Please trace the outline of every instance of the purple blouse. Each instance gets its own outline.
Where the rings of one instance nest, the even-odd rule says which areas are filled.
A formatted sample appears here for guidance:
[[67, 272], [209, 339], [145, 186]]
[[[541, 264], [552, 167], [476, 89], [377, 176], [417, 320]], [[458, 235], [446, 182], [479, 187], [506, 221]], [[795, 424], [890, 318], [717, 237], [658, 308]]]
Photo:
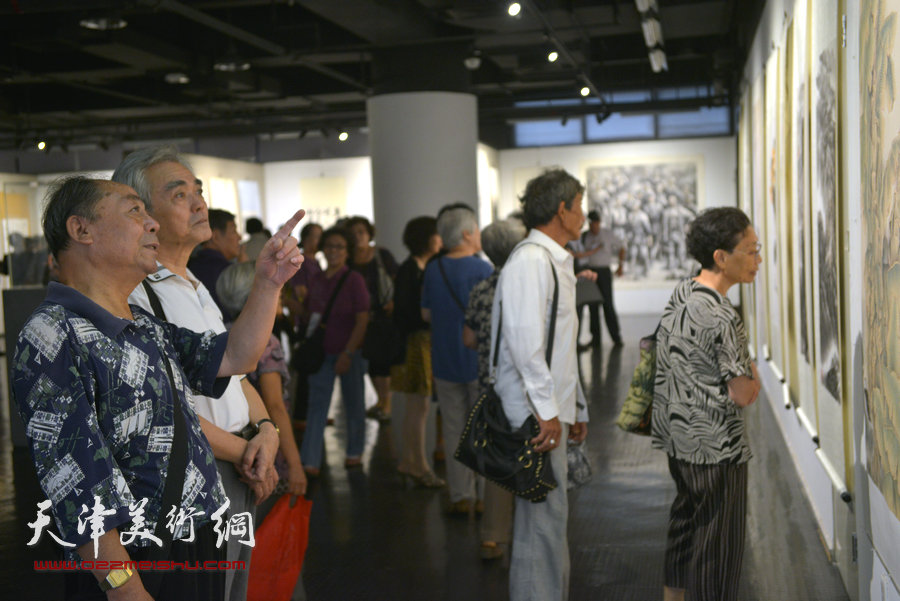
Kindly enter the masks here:
[[[356, 314], [368, 312], [370, 300], [364, 278], [357, 271], [351, 271], [337, 296], [326, 326], [324, 338], [324, 349], [327, 354], [338, 354], [344, 350], [355, 325]], [[311, 275], [308, 285], [309, 292], [306, 301], [310, 313], [324, 314], [328, 302], [335, 287], [349, 267], [344, 266], [329, 279], [324, 271]]]

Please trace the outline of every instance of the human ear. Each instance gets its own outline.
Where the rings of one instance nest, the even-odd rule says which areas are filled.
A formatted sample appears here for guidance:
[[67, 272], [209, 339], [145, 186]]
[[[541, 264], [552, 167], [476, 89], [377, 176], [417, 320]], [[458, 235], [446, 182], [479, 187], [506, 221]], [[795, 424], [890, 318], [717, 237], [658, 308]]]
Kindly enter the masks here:
[[75, 243], [88, 244], [93, 244], [93, 238], [88, 226], [90, 222], [82, 216], [76, 215], [70, 215], [66, 221], [66, 229], [70, 239]]

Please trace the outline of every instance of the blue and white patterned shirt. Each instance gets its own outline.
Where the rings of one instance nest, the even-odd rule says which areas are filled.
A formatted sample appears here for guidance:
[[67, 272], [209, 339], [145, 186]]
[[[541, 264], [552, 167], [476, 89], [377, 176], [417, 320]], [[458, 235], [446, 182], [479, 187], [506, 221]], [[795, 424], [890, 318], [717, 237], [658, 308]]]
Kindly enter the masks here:
[[[144, 512], [145, 528], [152, 533], [161, 514], [162, 497], [174, 431], [172, 390], [166, 371], [163, 355], [170, 363], [186, 426], [188, 457], [180, 506], [194, 515], [194, 528], [210, 521], [212, 514], [226, 502], [211, 448], [187, 399], [192, 389], [209, 396], [220, 396], [229, 380], [216, 377], [227, 343], [227, 334], [196, 333], [159, 320], [132, 304], [134, 322], [114, 316], [75, 289], [51, 282], [46, 299], [31, 316], [20, 334], [12, 364], [13, 394], [24, 422], [40, 485], [50, 501], [61, 539], [79, 546], [91, 541], [91, 527], [78, 531], [79, 516], [83, 522], [82, 507], [92, 508], [96, 494], [105, 508], [115, 511], [104, 519], [104, 532], [130, 523], [129, 504], [148, 499]], [[189, 536], [190, 521], [185, 521], [175, 532], [175, 539]], [[134, 546], [150, 545], [148, 539], [136, 539]]]

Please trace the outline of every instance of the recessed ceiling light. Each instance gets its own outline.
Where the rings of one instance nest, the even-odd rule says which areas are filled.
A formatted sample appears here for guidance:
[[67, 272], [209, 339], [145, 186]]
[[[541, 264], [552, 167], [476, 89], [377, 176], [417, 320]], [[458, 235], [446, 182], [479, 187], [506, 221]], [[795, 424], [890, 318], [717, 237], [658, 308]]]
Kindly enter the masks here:
[[557, 61], [558, 57], [558, 52], [554, 51], [552, 51], [547, 55], [547, 60], [552, 63]]
[[108, 17], [85, 18], [80, 21], [80, 26], [87, 29], [103, 31], [123, 29], [129, 24], [124, 19], [117, 17]]
[[184, 73], [178, 72], [172, 72], [166, 74], [164, 78], [167, 83], [175, 85], [184, 85], [190, 83], [190, 77]]
[[518, 16], [521, 11], [521, 5], [517, 2], [511, 2], [508, 7], [508, 14], [513, 17]]

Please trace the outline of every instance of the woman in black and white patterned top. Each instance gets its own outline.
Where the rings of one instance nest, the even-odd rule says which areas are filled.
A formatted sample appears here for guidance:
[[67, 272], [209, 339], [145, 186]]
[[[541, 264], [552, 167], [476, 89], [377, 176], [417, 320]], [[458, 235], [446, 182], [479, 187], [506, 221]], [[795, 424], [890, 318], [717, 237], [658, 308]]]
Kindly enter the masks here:
[[678, 493], [671, 508], [665, 564], [665, 601], [683, 600], [687, 589], [693, 601], [732, 601], [736, 596], [744, 543], [747, 488], [747, 463], [751, 455], [745, 436], [741, 409], [755, 402], [760, 388], [756, 367], [750, 360], [744, 323], [725, 295], [734, 284], [753, 282], [761, 261], [759, 240], [745, 213], [735, 208], [706, 209], [689, 227], [687, 245], [690, 254], [702, 265], [701, 274], [678, 284], [663, 314], [657, 337], [657, 367], [652, 418], [653, 446], [666, 452]]

